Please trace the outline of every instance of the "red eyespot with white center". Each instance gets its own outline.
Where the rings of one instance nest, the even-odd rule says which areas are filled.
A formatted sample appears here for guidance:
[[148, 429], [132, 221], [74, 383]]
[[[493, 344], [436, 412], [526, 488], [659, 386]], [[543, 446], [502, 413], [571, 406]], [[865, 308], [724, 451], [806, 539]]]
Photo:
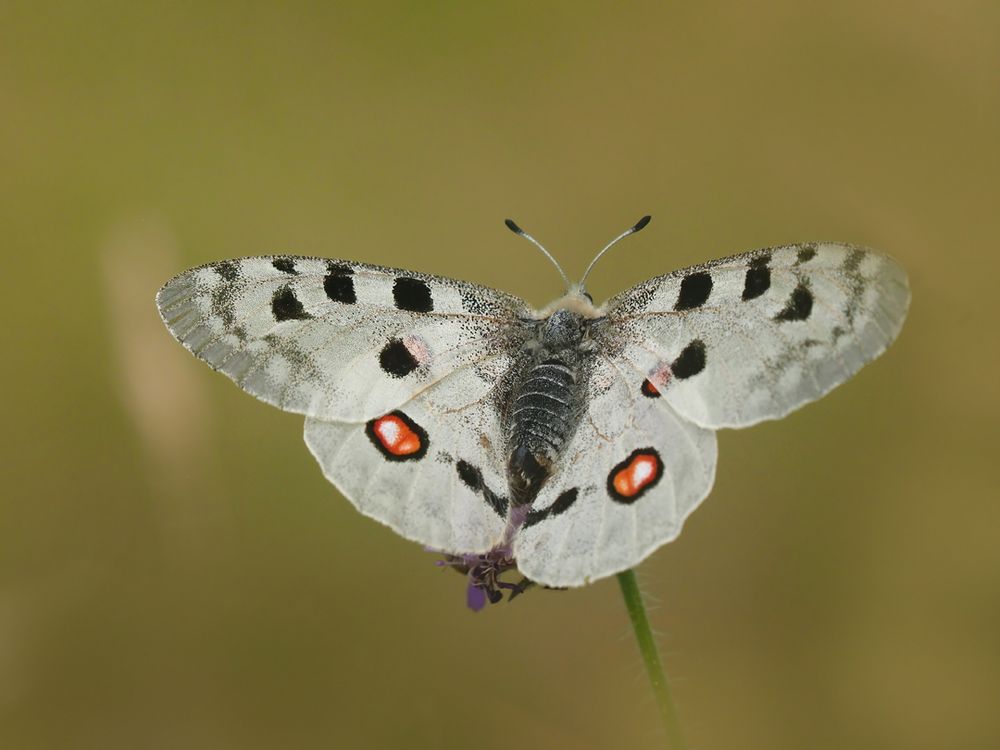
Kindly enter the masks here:
[[626, 459], [615, 466], [609, 474], [607, 484], [608, 492], [612, 499], [620, 503], [629, 504], [636, 501], [659, 481], [663, 473], [663, 463], [657, 451], [652, 448], [642, 448], [634, 451]]
[[366, 423], [366, 433], [373, 444], [386, 459], [393, 461], [416, 460], [421, 458], [426, 454], [428, 446], [428, 436], [425, 430], [401, 411], [395, 411]]

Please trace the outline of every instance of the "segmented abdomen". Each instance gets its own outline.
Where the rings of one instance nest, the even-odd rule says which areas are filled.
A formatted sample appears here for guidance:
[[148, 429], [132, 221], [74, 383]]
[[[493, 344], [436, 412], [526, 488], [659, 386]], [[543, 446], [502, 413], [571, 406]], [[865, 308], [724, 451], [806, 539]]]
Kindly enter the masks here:
[[537, 458], [544, 458], [551, 462], [555, 460], [573, 431], [576, 412], [574, 400], [576, 379], [576, 372], [561, 361], [553, 359], [537, 364], [532, 368], [516, 390], [509, 419], [510, 445], [524, 447]]

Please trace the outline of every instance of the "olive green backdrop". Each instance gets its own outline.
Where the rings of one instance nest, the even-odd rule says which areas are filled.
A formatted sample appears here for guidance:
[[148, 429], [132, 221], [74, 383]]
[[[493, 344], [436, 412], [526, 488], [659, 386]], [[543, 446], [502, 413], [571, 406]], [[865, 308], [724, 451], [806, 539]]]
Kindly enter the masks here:
[[639, 568], [692, 748], [983, 748], [1000, 746], [1000, 518], [997, 489], [1000, 62], [1000, 7], [994, 2], [531, 3], [465, 2], [279, 3], [0, 3], [0, 247], [2, 251], [2, 480], [0, 494], [0, 745], [6, 748], [654, 748], [662, 743], [654, 709], [614, 579], [569, 592], [538, 591], [475, 615], [465, 610], [461, 578], [433, 566], [434, 556], [355, 512], [324, 480], [301, 441], [302, 419], [262, 405], [188, 355], [163, 329], [152, 302], [157, 287], [175, 272], [212, 259], [277, 251], [345, 257], [460, 277], [511, 291], [540, 306], [561, 292], [555, 270], [500, 223], [509, 215], [546, 243], [574, 277], [603, 243], [648, 211], [655, 221], [601, 262], [590, 286], [599, 299], [654, 273], [764, 245], [824, 238], [863, 243], [893, 253], [910, 271], [914, 305], [897, 345], [845, 387], [783, 421], [721, 435], [717, 486], [678, 539]]

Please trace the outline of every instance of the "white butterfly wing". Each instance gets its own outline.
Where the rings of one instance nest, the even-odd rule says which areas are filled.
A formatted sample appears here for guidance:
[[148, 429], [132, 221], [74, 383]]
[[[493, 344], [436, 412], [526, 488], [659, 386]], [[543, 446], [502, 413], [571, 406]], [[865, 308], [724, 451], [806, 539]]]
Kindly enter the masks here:
[[345, 261], [291, 256], [266, 256], [212, 263], [180, 274], [165, 285], [157, 295], [158, 308], [170, 332], [194, 354], [233, 379], [245, 391], [281, 409], [323, 419], [363, 422], [391, 411], [462, 367], [478, 370], [483, 377], [464, 379], [465, 390], [453, 393], [456, 407], [476, 400], [492, 387], [496, 353], [515, 350], [524, 331], [516, 319], [529, 313], [526, 304], [518, 298], [474, 284], [424, 274]]
[[497, 409], [488, 397], [456, 408], [454, 404], [467, 400], [467, 394], [477, 376], [467, 368], [451, 375], [395, 411], [360, 425], [306, 418], [305, 440], [327, 478], [364, 514], [386, 524], [402, 536], [441, 551], [458, 554], [484, 552], [497, 545], [503, 536], [508, 508], [500, 425]]
[[640, 390], [642, 379], [629, 369], [622, 369], [605, 357], [597, 358], [588, 386], [589, 396], [587, 412], [561, 458], [556, 473], [545, 483], [515, 539], [514, 552], [520, 571], [531, 580], [550, 586], [577, 586], [630, 568], [679, 534], [684, 521], [708, 493], [714, 480], [717, 453], [715, 434], [680, 417], [665, 399], [643, 396]]
[[680, 415], [706, 428], [740, 427], [779, 417], [827, 393], [885, 350], [900, 332], [910, 298], [906, 274], [894, 260], [877, 252], [845, 244], [820, 243], [759, 250], [653, 278], [611, 299], [604, 307], [606, 318], [594, 332], [599, 345], [649, 381], [644, 387], [657, 390]]

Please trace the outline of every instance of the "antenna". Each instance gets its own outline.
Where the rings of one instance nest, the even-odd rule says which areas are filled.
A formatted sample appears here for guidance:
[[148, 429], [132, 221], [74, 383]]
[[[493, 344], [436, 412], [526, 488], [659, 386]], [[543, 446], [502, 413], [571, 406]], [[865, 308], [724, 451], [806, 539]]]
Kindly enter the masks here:
[[580, 291], [584, 290], [584, 284], [591, 271], [597, 262], [610, 248], [629, 235], [639, 232], [651, 221], [651, 215], [646, 215], [627, 230], [615, 238], [609, 243], [596, 255], [587, 268], [579, 284]]
[[[562, 268], [551, 254], [533, 237], [522, 229], [512, 220], [508, 218], [504, 222], [507, 227], [514, 233], [528, 240], [541, 250], [541, 251], [556, 267], [563, 280], [566, 285], [567, 293], [573, 287]], [[629, 230], [633, 232], [638, 230]]]

